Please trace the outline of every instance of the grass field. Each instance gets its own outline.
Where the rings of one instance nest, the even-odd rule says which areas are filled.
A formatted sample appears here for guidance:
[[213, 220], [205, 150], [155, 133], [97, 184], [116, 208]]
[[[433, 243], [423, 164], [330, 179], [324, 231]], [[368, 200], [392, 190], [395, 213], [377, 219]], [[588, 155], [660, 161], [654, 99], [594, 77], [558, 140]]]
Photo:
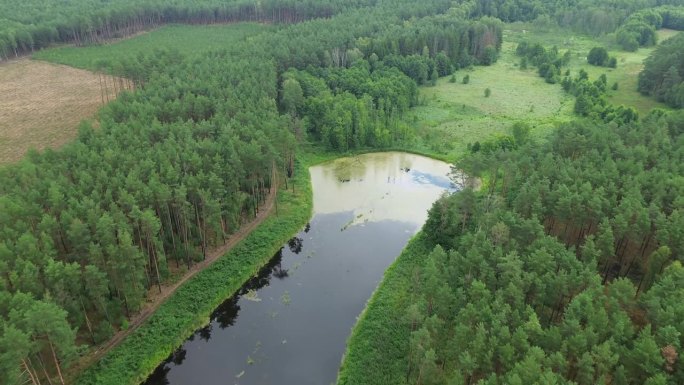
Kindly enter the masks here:
[[[514, 23], [506, 26], [501, 54], [497, 63], [488, 67], [478, 67], [457, 71], [455, 84], [450, 82], [448, 77], [440, 79], [435, 86], [421, 88], [422, 105], [414, 109], [412, 119], [420, 140], [417, 146], [427, 151], [446, 154], [451, 158], [460, 156], [469, 144], [509, 133], [510, 127], [516, 122], [527, 122], [532, 128], [532, 135], [542, 136], [557, 123], [573, 119], [574, 97], [564, 93], [560, 86], [548, 84], [538, 76], [536, 67], [522, 70], [517, 66], [520, 60], [515, 54], [515, 49], [520, 41], [539, 42], [548, 47], [555, 45], [563, 52], [569, 49], [573, 54], [568, 67], [573, 75], [583, 69], [589, 73], [590, 79], [595, 79], [605, 72], [609, 86], [618, 82], [618, 91], [608, 90], [608, 99], [612, 104], [631, 106], [643, 114], [656, 107], [668, 109], [668, 107], [652, 98], [643, 96], [636, 90], [638, 75], [643, 67], [643, 62], [655, 48], [643, 48], [635, 52], [624, 52], [616, 48], [611, 37], [593, 38], [564, 31], [536, 29], [528, 24]], [[616, 69], [591, 66], [585, 61], [589, 50], [597, 45], [607, 47], [611, 56], [616, 56], [619, 65]], [[663, 29], [657, 32], [660, 43], [678, 32], [677, 31]], [[471, 78], [468, 84], [462, 84], [462, 78], [467, 75]], [[492, 94], [485, 98], [485, 91], [488, 87]]]
[[[78, 123], [82, 120], [93, 117], [102, 103], [102, 97], [99, 76], [90, 72], [64, 66], [23, 59], [0, 64], [0, 164], [17, 161], [31, 148], [39, 149], [56, 148], [76, 137]], [[115, 97], [111, 89], [109, 99]]]
[[134, 57], [140, 53], [147, 53], [154, 49], [175, 49], [184, 54], [193, 54], [211, 50], [216, 50], [229, 47], [236, 42], [265, 31], [272, 31], [275, 27], [263, 24], [251, 23], [239, 23], [196, 26], [188, 25], [167, 25], [153, 31], [141, 34], [133, 38], [121, 40], [108, 44], [79, 47], [69, 46], [45, 50], [34, 54], [32, 58], [73, 66], [78, 68], [91, 69], [95, 67], [95, 63], [101, 59], [115, 61], [127, 57]]
[[[570, 50], [573, 58], [568, 66], [572, 74], [576, 74], [581, 68], [587, 71], [591, 79], [597, 79], [602, 73], [607, 75], [609, 87], [618, 82], [618, 91], [608, 90], [608, 101], [616, 105], [622, 105], [634, 107], [643, 114], [656, 107], [668, 109], [668, 107], [652, 98], [641, 95], [637, 90], [638, 75], [643, 68], [643, 62], [653, 51], [654, 47], [642, 48], [635, 52], [624, 52], [616, 45], [612, 36], [607, 36], [596, 38], [574, 34], [565, 30], [561, 31], [550, 29], [538, 29], [527, 24], [516, 23], [507, 25], [504, 40], [516, 45], [521, 41], [539, 42], [548, 47], [556, 45], [562, 53], [566, 50]], [[615, 69], [589, 65], [585, 59], [591, 48], [601, 45], [609, 50], [609, 55], [617, 57], [618, 65]], [[678, 33], [678, 31], [662, 29], [658, 31], [658, 41], [661, 42]]]
[[[528, 122], [532, 128], [532, 134], [541, 135], [553, 127], [555, 123], [570, 120], [575, 99], [563, 92], [560, 86], [547, 84], [533, 69], [521, 70], [517, 68], [517, 59], [514, 53], [516, 45], [508, 42], [503, 45], [500, 60], [491, 66], [456, 71], [456, 83], [450, 83], [448, 77], [440, 79], [435, 87], [421, 87], [422, 106], [414, 108], [414, 122], [423, 144], [433, 151], [443, 152], [457, 156], [466, 149], [467, 144], [485, 140], [509, 132], [510, 127], [517, 122]], [[467, 75], [471, 78], [468, 84], [462, 84], [462, 78]], [[492, 94], [485, 98], [485, 91], [488, 87]]]

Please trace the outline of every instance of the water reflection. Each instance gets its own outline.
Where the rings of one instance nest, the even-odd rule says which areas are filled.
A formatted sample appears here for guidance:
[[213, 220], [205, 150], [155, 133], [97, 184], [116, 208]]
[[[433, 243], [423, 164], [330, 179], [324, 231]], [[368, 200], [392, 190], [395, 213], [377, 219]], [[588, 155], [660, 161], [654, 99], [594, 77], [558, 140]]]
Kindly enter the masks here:
[[[282, 267], [283, 253], [283, 248], [281, 248], [264, 267], [260, 269], [257, 275], [249, 279], [237, 293], [217, 307], [211, 315], [210, 323], [198, 330], [185, 341], [188, 342], [194, 341], [196, 337], [203, 341], [207, 342], [211, 341], [213, 328], [216, 324], [222, 330], [234, 325], [241, 308], [239, 304], [240, 300], [245, 294], [256, 291], [269, 285], [272, 276], [281, 280], [288, 277], [288, 270]], [[187, 350], [182, 346], [175, 351], [160, 365], [156, 369], [143, 384], [148, 385], [167, 385], [171, 384], [168, 378], [169, 373], [173, 367], [182, 365], [187, 355]], [[303, 238], [294, 237], [288, 241], [289, 249], [294, 253], [300, 253], [303, 246]], [[306, 225], [310, 228], [310, 224]]]
[[292, 237], [288, 242], [289, 250], [296, 254], [300, 253], [302, 249], [303, 240], [301, 238], [297, 237]]

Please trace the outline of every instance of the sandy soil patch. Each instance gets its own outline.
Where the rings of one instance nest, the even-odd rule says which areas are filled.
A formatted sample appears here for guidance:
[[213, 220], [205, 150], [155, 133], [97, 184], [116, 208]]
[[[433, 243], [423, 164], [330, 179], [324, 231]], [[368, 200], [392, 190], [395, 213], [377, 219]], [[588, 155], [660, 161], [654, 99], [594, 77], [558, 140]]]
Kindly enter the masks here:
[[91, 72], [64, 66], [26, 59], [21, 59], [0, 64], [0, 164], [17, 161], [31, 148], [41, 150], [47, 148], [57, 148], [76, 137], [79, 122], [85, 119], [92, 118], [105, 101], [114, 99], [114, 91], [111, 77], [107, 78], [109, 95], [105, 95], [101, 86], [101, 76]]

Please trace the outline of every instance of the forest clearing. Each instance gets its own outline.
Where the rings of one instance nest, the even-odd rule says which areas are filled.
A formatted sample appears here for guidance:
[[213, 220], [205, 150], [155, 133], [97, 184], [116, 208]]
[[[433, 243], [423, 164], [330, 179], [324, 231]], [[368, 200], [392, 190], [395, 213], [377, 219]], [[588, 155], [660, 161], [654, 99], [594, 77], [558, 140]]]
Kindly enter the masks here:
[[[458, 71], [453, 82], [448, 76], [438, 80], [436, 86], [421, 87], [422, 103], [412, 111], [415, 117], [415, 130], [418, 136], [435, 146], [432, 151], [448, 153], [452, 157], [457, 158], [467, 151], [467, 145], [479, 141], [491, 140], [498, 136], [507, 134], [514, 123], [529, 123], [535, 136], [542, 138], [558, 123], [572, 119], [573, 98], [566, 94], [558, 87], [550, 87], [533, 69], [519, 70], [515, 53], [515, 44], [505, 42], [502, 47], [501, 54], [497, 62], [489, 66], [480, 66], [470, 69]], [[484, 96], [485, 89], [490, 89], [492, 94], [488, 97]], [[467, 75], [469, 79], [468, 84], [463, 84], [463, 79]]]
[[[96, 113], [106, 102], [115, 98], [115, 94], [111, 76], [104, 76], [67, 66], [26, 59], [21, 59], [0, 63], [0, 163], [14, 162], [22, 158], [30, 147], [39, 150], [47, 148], [56, 149], [76, 137], [78, 125], [82, 120], [94, 118]], [[105, 95], [103, 80], [109, 85]]]

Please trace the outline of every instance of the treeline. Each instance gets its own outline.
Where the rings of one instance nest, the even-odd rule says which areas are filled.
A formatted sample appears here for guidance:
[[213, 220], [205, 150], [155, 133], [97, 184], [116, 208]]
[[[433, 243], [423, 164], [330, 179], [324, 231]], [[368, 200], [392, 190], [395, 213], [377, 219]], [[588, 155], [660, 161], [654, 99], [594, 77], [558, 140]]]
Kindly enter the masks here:
[[[469, 6], [470, 15], [474, 17], [487, 16], [496, 17], [506, 22], [525, 21], [537, 21], [543, 24], [550, 22], [559, 26], [596, 36], [616, 31], [625, 21], [630, 22], [629, 16], [640, 10], [667, 5], [679, 6], [684, 5], [681, 0], [647, 0], [633, 1], [629, 0], [609, 1], [598, 1], [586, 0], [564, 1], [560, 0], [539, 2], [534, 0], [472, 0], [464, 2]], [[663, 27], [676, 29], [675, 13], [671, 13], [673, 18]]]
[[[636, 12], [628, 17], [625, 22], [616, 32], [616, 41], [625, 51], [636, 51], [639, 47], [646, 46], [654, 46], [657, 42], [657, 37], [656, 30], [663, 28], [667, 28], [677, 30], [684, 30], [684, 8], [678, 7], [666, 6], [646, 9]], [[676, 5], [684, 5], [680, 3]]]
[[451, 74], [455, 69], [475, 63], [488, 65], [496, 61], [501, 44], [501, 22], [488, 19], [470, 22], [438, 16], [424, 18], [412, 25], [399, 28], [393, 26], [376, 38], [360, 38], [353, 45], [326, 51], [323, 66], [302, 71], [290, 70], [284, 74], [280, 98], [281, 109], [292, 115], [297, 129], [306, 132], [311, 140], [323, 143], [328, 149], [344, 151], [355, 148], [374, 147], [385, 147], [405, 143], [413, 137], [410, 129], [402, 119], [404, 113], [418, 102], [417, 85], [434, 83], [438, 77]]
[[[186, 57], [172, 50], [160, 50], [115, 62], [95, 62], [92, 67], [129, 78], [136, 86], [133, 93], [125, 92], [100, 112], [98, 129], [83, 124], [76, 142], [57, 152], [32, 153], [19, 164], [0, 169], [0, 313], [4, 326], [0, 333], [0, 383], [30, 382], [36, 384], [47, 378], [63, 379], [61, 369], [78, 355], [83, 345], [105, 342], [141, 306], [147, 292], [161, 285], [172, 270], [187, 268], [204, 258], [209, 249], [224, 242], [243, 220], [253, 216], [273, 185], [273, 174], [291, 176], [298, 141], [307, 138], [336, 150], [392, 146], [410, 137], [400, 115], [417, 101], [417, 85], [426, 73], [448, 73], [461, 66], [494, 61], [501, 43], [500, 22], [493, 20], [466, 22], [433, 15], [448, 10], [449, 2], [439, 0], [416, 3], [396, 0], [377, 7], [345, 11], [332, 18], [306, 21], [232, 45], [224, 51]], [[416, 61], [417, 73], [402, 65], [406, 61]]]
[[[402, 305], [403, 320], [394, 326], [411, 333], [398, 350], [387, 353], [392, 357], [402, 356], [403, 376], [408, 384], [626, 384], [672, 385], [684, 383], [684, 369], [679, 360], [684, 339], [684, 328], [679, 320], [684, 309], [680, 300], [684, 290], [684, 243], [680, 232], [684, 225], [681, 176], [684, 153], [682, 142], [684, 114], [655, 112], [642, 122], [616, 126], [581, 121], [559, 127], [546, 144], [517, 143], [517, 150], [501, 150], [471, 155], [458, 166], [472, 178], [488, 174], [488, 183], [480, 194], [468, 189], [441, 199], [432, 208], [424, 230], [426, 244], [437, 245], [410, 275], [405, 291], [412, 299]], [[397, 365], [392, 358], [374, 371], [388, 377], [386, 370]], [[364, 383], [383, 383], [382, 379], [371, 376]]]
[[202, 24], [248, 21], [276, 23], [295, 23], [314, 18], [325, 18], [348, 9], [375, 5], [375, 0], [358, 0], [341, 2], [329, 1], [294, 0], [266, 0], [262, 1], [242, 0], [221, 1], [217, 0], [205, 0], [189, 3], [184, 0], [167, 1], [151, 0], [140, 1], [120, 0], [115, 1], [95, 0], [81, 0], [69, 3], [54, 3], [37, 0], [28, 1], [8, 1], [0, 5], [0, 60], [19, 55], [49, 46], [55, 43], [73, 43], [79, 45], [104, 42], [109, 39], [129, 36], [135, 33], [166, 23], [179, 23]]
[[639, 74], [638, 89], [643, 95], [652, 95], [658, 100], [666, 103], [670, 106], [676, 108], [680, 108], [684, 107], [684, 56], [680, 53], [684, 52], [684, 34], [681, 33], [664, 42], [654, 50], [654, 51], [645, 61], [643, 71]]
[[608, 87], [606, 74], [600, 75], [598, 79], [591, 81], [586, 71], [580, 70], [577, 76], [573, 78], [568, 74], [562, 79], [561, 83], [564, 90], [576, 97], [574, 108], [574, 112], [581, 116], [590, 117], [594, 120], [602, 121], [606, 123], [613, 122], [621, 125], [638, 120], [639, 115], [635, 108], [621, 105], [616, 107], [606, 100], [606, 94]]

